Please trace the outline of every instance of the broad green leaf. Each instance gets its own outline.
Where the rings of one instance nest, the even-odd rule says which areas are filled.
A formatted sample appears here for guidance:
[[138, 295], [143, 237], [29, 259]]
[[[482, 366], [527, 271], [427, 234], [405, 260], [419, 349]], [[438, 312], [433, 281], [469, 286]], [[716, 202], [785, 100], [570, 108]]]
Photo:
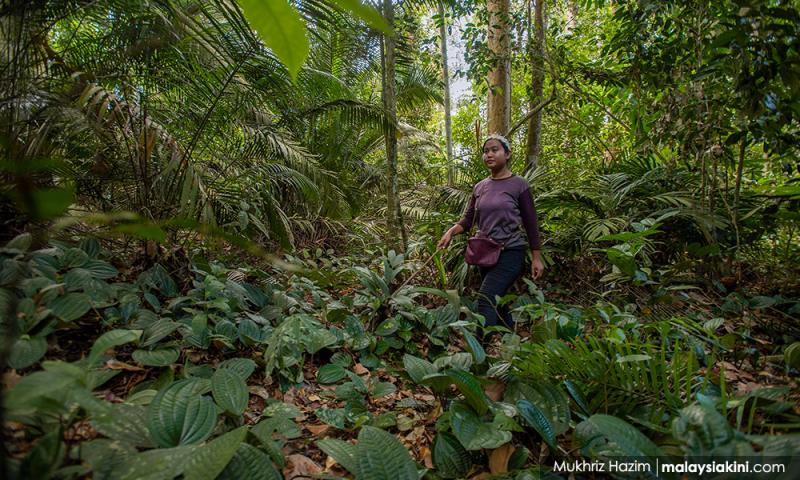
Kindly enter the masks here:
[[32, 235], [26, 232], [15, 237], [10, 241], [6, 244], [4, 248], [10, 250], [15, 250], [23, 253], [27, 251], [30, 247], [32, 243]]
[[28, 479], [51, 478], [55, 470], [60, 466], [66, 452], [65, 444], [62, 440], [64, 430], [60, 427], [43, 436], [27, 454], [22, 460], [19, 465], [18, 478]]
[[89, 258], [86, 252], [78, 248], [70, 248], [65, 250], [63, 254], [59, 259], [59, 266], [63, 269], [67, 269], [79, 267], [82, 267], [88, 263]]
[[463, 395], [468, 404], [480, 415], [484, 414], [488, 411], [489, 405], [488, 400], [479, 381], [471, 373], [461, 370], [451, 369], [445, 372]]
[[360, 480], [417, 480], [419, 476], [414, 462], [405, 447], [391, 434], [375, 427], [364, 426], [359, 433], [358, 440], [358, 469], [361, 474]]
[[41, 336], [35, 336], [23, 335], [13, 343], [8, 359], [8, 366], [15, 369], [24, 369], [38, 362], [43, 357], [47, 350], [48, 346], [46, 338]]
[[377, 382], [374, 386], [370, 395], [374, 398], [381, 398], [395, 393], [397, 389], [395, 385], [391, 383], [387, 382]]
[[352, 357], [344, 352], [336, 352], [331, 356], [330, 363], [338, 365], [344, 368], [348, 368], [352, 363]]
[[332, 409], [326, 407], [322, 407], [314, 412], [317, 418], [321, 421], [327, 424], [342, 430], [346, 428], [346, 413], [342, 408]]
[[219, 364], [217, 368], [229, 370], [237, 375], [245, 381], [250, 377], [256, 368], [256, 364], [252, 359], [244, 358], [233, 358], [224, 361]]
[[213, 480], [224, 470], [226, 466], [232, 459], [247, 435], [247, 427], [243, 426], [220, 436], [195, 451], [185, 469], [184, 477], [188, 479]]
[[90, 259], [96, 259], [100, 252], [101, 248], [100, 243], [94, 238], [88, 237], [80, 240], [78, 247], [85, 252]]
[[114, 440], [137, 447], [153, 447], [154, 445], [148, 431], [147, 425], [148, 417], [147, 410], [144, 406], [122, 403], [111, 405], [107, 411], [90, 419], [92, 426], [100, 433]]
[[257, 31], [264, 42], [287, 68], [291, 77], [295, 79], [309, 53], [309, 43], [306, 26], [298, 11], [285, 0], [239, 0], [244, 16], [253, 28]]
[[366, 5], [357, 0], [333, 0], [333, 3], [364, 21], [371, 27], [384, 33], [384, 34], [393, 35], [392, 27], [388, 24], [381, 14], [374, 8]]
[[161, 480], [172, 479], [182, 474], [187, 463], [198, 447], [191, 445], [185, 445], [172, 448], [164, 448], [154, 449], [142, 452], [125, 462], [124, 467], [120, 468], [115, 478], [123, 480]]
[[435, 437], [431, 453], [432, 455], [432, 460], [438, 474], [443, 478], [465, 478], [471, 469], [472, 465], [471, 455], [454, 436], [444, 432], [439, 432]]
[[69, 207], [75, 200], [75, 191], [71, 188], [68, 187], [64, 188], [41, 188], [35, 189], [32, 193], [33, 216], [38, 219], [50, 219], [64, 214]]
[[486, 354], [480, 342], [469, 332], [465, 330], [462, 330], [462, 333], [466, 342], [466, 346], [468, 351], [472, 354], [475, 364], [479, 365], [483, 363], [486, 358]]
[[[180, 327], [180, 324], [166, 318], [160, 318], [146, 327], [143, 332], [141, 344], [142, 347], [149, 347], [157, 343], [171, 334]], [[139, 312], [150, 312], [147, 310], [143, 310]]]
[[83, 268], [87, 270], [95, 279], [105, 280], [113, 278], [118, 275], [117, 269], [107, 262], [99, 260], [90, 260]]
[[454, 403], [450, 410], [451, 415], [450, 420], [454, 435], [467, 450], [478, 450], [486, 448], [491, 449], [496, 448], [510, 441], [512, 437], [512, 432], [505, 430], [497, 429], [493, 424], [484, 422], [477, 415], [470, 407], [462, 403]]
[[379, 324], [375, 331], [375, 334], [381, 336], [388, 336], [396, 332], [399, 327], [398, 320], [394, 318], [390, 318], [385, 320]]
[[140, 364], [147, 366], [156, 366], [158, 367], [169, 366], [176, 362], [181, 354], [179, 348], [169, 347], [152, 350], [137, 349], [132, 354], [133, 359]]
[[36, 411], [37, 401], [47, 398], [63, 395], [63, 390], [76, 384], [78, 380], [75, 376], [66, 375], [62, 372], [48, 371], [38, 371], [28, 375], [23, 376], [17, 385], [7, 393], [5, 400], [5, 406], [12, 411], [16, 410], [21, 411]]
[[438, 373], [438, 371], [434, 365], [426, 360], [414, 356], [406, 353], [403, 357], [403, 361], [404, 369], [415, 383], [421, 383], [425, 376]]
[[57, 298], [48, 305], [52, 314], [64, 321], [69, 322], [79, 319], [91, 309], [91, 304], [90, 297], [83, 293], [67, 293], [67, 294]]
[[166, 232], [157, 225], [152, 223], [144, 222], [137, 222], [118, 225], [112, 228], [115, 231], [127, 234], [146, 240], [152, 240], [161, 243], [166, 242]]
[[[575, 430], [576, 438], [580, 439], [588, 455], [618, 455], [632, 457], [656, 457], [662, 454], [661, 450], [648, 438], [637, 429], [620, 418], [603, 414], [595, 414], [588, 419], [578, 424]], [[610, 443], [606, 445], [598, 443], [598, 439], [603, 439]]]
[[317, 446], [324, 452], [357, 478], [360, 478], [358, 456], [358, 450], [356, 446], [348, 442], [342, 440], [331, 438], [327, 438], [317, 442]]
[[103, 334], [94, 342], [89, 355], [89, 364], [94, 365], [104, 352], [109, 349], [118, 346], [133, 342], [139, 339], [142, 333], [142, 330], [136, 330], [114, 329]]
[[210, 398], [195, 393], [198, 386], [197, 381], [193, 379], [184, 379], [171, 385], [157, 395], [149, 406], [148, 425], [151, 437], [159, 447], [165, 447], [200, 443], [211, 434], [216, 424], [217, 416], [214, 404]]
[[85, 442], [80, 445], [81, 459], [92, 467], [92, 480], [112, 480], [116, 478], [115, 472], [118, 472], [125, 464], [128, 461], [137, 454], [137, 450], [131, 445], [124, 442], [106, 439], [96, 439], [91, 441]]
[[247, 407], [249, 399], [249, 393], [244, 380], [230, 369], [218, 369], [211, 378], [212, 394], [216, 403], [226, 411], [235, 415], [241, 415]]
[[345, 369], [341, 366], [336, 364], [328, 364], [319, 368], [317, 375], [318, 382], [322, 384], [333, 384], [346, 377]]
[[262, 480], [282, 480], [283, 478], [281, 474], [272, 463], [269, 456], [262, 451], [255, 447], [246, 443], [242, 443], [231, 460], [222, 472], [217, 478], [219, 480], [239, 480], [243, 479]]
[[537, 406], [526, 400], [519, 400], [516, 405], [519, 412], [522, 417], [542, 438], [554, 452], [556, 448], [555, 441], [555, 432], [552, 424], [545, 414]]
[[90, 291], [93, 279], [91, 273], [87, 270], [83, 268], [72, 268], [64, 275], [63, 280], [64, 285], [67, 291]]

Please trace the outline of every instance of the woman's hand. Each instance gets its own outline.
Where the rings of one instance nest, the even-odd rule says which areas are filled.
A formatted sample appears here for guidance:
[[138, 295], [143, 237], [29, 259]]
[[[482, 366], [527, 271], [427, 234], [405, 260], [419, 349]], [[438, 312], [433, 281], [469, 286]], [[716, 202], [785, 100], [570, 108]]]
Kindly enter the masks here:
[[446, 249], [449, 245], [452, 239], [452, 236], [464, 232], [464, 228], [459, 224], [455, 224], [455, 225], [446, 231], [443, 235], [439, 241], [437, 245], [437, 250]]
[[534, 250], [533, 252], [531, 266], [531, 275], [534, 280], [538, 280], [543, 274], [544, 270], [544, 266], [542, 261], [539, 250]]
[[452, 239], [452, 235], [449, 229], [448, 231], [444, 233], [444, 234], [439, 241], [437, 245], [437, 249], [444, 249], [448, 247]]

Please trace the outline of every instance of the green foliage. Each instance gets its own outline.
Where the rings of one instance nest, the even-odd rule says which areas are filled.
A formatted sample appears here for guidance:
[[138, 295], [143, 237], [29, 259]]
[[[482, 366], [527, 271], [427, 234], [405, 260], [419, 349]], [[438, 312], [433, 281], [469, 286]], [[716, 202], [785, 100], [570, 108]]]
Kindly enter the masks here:
[[359, 433], [357, 446], [340, 440], [328, 439], [319, 441], [318, 446], [352, 474], [356, 479], [377, 480], [415, 480], [419, 477], [416, 466], [407, 451], [394, 436], [380, 429], [364, 425]]

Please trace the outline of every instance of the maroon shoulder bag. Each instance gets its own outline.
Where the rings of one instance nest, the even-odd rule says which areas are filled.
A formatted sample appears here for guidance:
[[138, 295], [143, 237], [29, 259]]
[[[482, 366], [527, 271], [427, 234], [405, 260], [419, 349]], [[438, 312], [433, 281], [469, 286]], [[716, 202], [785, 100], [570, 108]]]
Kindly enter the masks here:
[[[483, 235], [478, 231], [477, 235], [467, 239], [467, 246], [465, 254], [465, 260], [467, 264], [483, 267], [492, 267], [497, 264], [500, 254], [503, 249], [504, 245], [487, 236]], [[479, 213], [478, 206], [476, 203], [476, 223], [479, 223]]]

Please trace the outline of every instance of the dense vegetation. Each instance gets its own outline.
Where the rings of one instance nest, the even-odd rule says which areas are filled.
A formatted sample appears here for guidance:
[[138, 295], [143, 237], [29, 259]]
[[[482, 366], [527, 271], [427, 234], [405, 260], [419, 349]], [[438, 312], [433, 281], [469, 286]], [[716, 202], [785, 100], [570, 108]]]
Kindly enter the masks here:
[[[606, 0], [382, 2], [371, 6], [354, 0], [37, 0], [0, 3], [0, 147], [2, 161], [0, 276], [3, 478], [355, 478], [359, 479], [560, 478], [553, 463], [580, 459], [798, 456], [800, 452], [800, 159], [800, 2], [779, 0]], [[483, 137], [494, 131], [507, 134], [514, 148], [513, 170], [530, 182], [540, 219], [547, 275], [537, 284], [523, 278], [506, 298], [518, 323], [484, 344], [474, 302], [477, 274], [463, 262], [463, 238], [437, 252], [438, 237], [462, 214], [473, 184], [487, 175], [479, 151]], [[465, 48], [463, 68], [447, 71], [447, 38], [458, 38]], [[455, 77], [470, 88], [449, 111]]]

